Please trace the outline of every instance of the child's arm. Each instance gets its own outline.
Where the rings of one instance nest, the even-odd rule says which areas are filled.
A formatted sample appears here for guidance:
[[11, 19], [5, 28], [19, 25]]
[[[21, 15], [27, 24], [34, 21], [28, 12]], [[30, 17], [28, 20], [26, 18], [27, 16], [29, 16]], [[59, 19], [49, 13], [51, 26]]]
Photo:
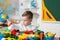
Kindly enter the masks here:
[[0, 26], [4, 23], [0, 22]]
[[18, 30], [19, 30], [19, 25], [17, 24], [13, 24], [9, 26], [8, 29], [11, 30], [15, 30], [13, 29]]
[[10, 25], [8, 28], [10, 31], [13, 27], [13, 25]]

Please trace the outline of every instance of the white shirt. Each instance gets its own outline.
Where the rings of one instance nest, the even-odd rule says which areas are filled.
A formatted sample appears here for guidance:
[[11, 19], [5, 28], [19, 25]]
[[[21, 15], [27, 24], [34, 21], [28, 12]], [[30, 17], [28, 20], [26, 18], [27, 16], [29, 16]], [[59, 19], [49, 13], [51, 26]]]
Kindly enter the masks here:
[[13, 24], [7, 28], [10, 30], [17, 29], [15, 30], [26, 31], [26, 30], [31, 31], [29, 30], [36, 31], [37, 29], [37, 27], [30, 24], [31, 25], [25, 26], [20, 23], [21, 24]]

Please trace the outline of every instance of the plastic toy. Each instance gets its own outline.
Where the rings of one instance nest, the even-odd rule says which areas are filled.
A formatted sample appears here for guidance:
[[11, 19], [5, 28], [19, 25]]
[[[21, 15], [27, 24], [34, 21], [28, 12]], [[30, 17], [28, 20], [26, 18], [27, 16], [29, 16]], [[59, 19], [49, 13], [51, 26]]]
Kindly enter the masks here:
[[17, 40], [18, 38], [18, 36], [12, 36], [11, 34], [10, 38], [13, 38]]
[[26, 37], [24, 36], [23, 36], [19, 35], [18, 38], [18, 40], [22, 40]]
[[28, 40], [28, 38], [24, 38], [23, 40]]
[[32, 31], [24, 31], [25, 34], [33, 34], [35, 33], [31, 30]]
[[34, 36], [39, 37], [39, 35], [37, 34]]
[[44, 34], [45, 33], [40, 33], [40, 40], [43, 40]]
[[5, 23], [9, 17], [9, 16], [5, 14], [1, 14], [0, 17], [0, 22], [1, 22]]
[[54, 40], [54, 37], [50, 37], [48, 36], [47, 35], [46, 40]]
[[5, 38], [5, 40], [16, 40], [13, 38]]
[[46, 35], [50, 37], [53, 37], [57, 34], [50, 33], [52, 32], [47, 32]]
[[11, 31], [11, 35], [16, 36], [16, 30], [15, 29]]
[[3, 38], [4, 38], [4, 34], [0, 34], [0, 40]]
[[[54, 40], [54, 38], [56, 34], [54, 34], [50, 32], [48, 32], [44, 34], [44, 32], [39, 30], [38, 30], [35, 32], [31, 31], [27, 31], [21, 32], [19, 30], [15, 30], [15, 29], [11, 31], [6, 31], [9, 29], [5, 28], [4, 31], [3, 30], [1, 34], [0, 32], [0, 40], [3, 38], [5, 38], [5, 40]], [[28, 32], [29, 32], [29, 33], [28, 34]]]
[[10, 33], [10, 30], [7, 28], [6, 28], [3, 30], [7, 32]]
[[20, 35], [22, 35], [24, 33], [20, 31]]
[[39, 30], [35, 31], [39, 34], [41, 33], [45, 33], [43, 31]]
[[16, 36], [20, 34], [20, 31], [19, 30], [15, 30], [15, 29], [11, 31], [11, 35]]
[[48, 40], [54, 40], [54, 36], [57, 35], [50, 32], [47, 32], [45, 35], [45, 39]]
[[28, 40], [35, 40], [32, 38], [28, 38]]
[[10, 30], [7, 29], [9, 28], [5, 28], [2, 32], [1, 30], [1, 34], [4, 34], [5, 36], [6, 37], [9, 33], [10, 35]]
[[40, 40], [40, 38], [38, 37], [33, 37], [34, 40]]

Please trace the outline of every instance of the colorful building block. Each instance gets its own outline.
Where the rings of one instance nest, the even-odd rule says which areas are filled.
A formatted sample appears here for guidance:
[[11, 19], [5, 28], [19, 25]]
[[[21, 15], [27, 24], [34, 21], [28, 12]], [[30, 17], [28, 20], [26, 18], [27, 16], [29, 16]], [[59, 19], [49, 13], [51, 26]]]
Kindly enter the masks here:
[[54, 37], [50, 37], [48, 36], [47, 35], [46, 40], [54, 40]]
[[4, 38], [4, 34], [0, 34], [0, 40], [3, 38]]
[[11, 33], [11, 35], [16, 36], [16, 30], [12, 30]]
[[40, 33], [40, 40], [43, 40], [44, 34], [45, 33]]
[[31, 31], [26, 30], [28, 31], [24, 31], [25, 34], [34, 34], [34, 33], [31, 29]]
[[5, 40], [16, 40], [13, 38], [5, 38]]

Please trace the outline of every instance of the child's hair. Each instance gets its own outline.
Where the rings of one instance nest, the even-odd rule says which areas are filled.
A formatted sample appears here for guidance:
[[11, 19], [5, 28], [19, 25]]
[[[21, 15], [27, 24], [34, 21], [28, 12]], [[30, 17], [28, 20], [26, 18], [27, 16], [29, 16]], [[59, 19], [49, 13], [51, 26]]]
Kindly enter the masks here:
[[22, 15], [22, 16], [26, 16], [30, 19], [33, 19], [33, 13], [30, 11], [25, 11]]

